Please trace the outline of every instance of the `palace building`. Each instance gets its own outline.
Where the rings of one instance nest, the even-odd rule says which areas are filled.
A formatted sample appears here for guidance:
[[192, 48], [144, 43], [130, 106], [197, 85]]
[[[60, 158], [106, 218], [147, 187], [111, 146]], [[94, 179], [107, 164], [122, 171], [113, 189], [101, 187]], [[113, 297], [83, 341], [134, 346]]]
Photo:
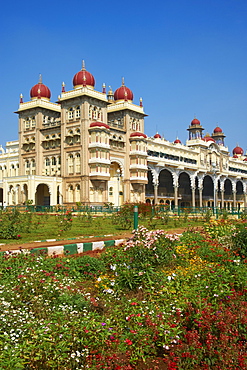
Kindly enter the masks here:
[[0, 148], [0, 203], [8, 205], [20, 205], [31, 200], [35, 205], [73, 205], [77, 203], [94, 206], [109, 203], [119, 206], [127, 202], [146, 202], [154, 204], [166, 204], [177, 207], [218, 207], [230, 209], [234, 207], [239, 209], [247, 206], [247, 158], [242, 148], [236, 146], [231, 157], [225, 144], [225, 135], [220, 127], [216, 127], [211, 135], [203, 133], [204, 129], [198, 119], [194, 118], [188, 128], [188, 139], [184, 145], [178, 138], [173, 142], [167, 141], [157, 133], [151, 138], [144, 134], [144, 122], [145, 114], [141, 98], [138, 105], [133, 103], [133, 93], [124, 83], [114, 92], [103, 85], [102, 91], [96, 91], [94, 75], [87, 71], [83, 62], [82, 69], [73, 76], [73, 90], [66, 91], [64, 82], [57, 102], [51, 102], [51, 91], [41, 80], [30, 89], [30, 100], [25, 102], [21, 94], [17, 113], [19, 118], [19, 140], [6, 143], [6, 149]]

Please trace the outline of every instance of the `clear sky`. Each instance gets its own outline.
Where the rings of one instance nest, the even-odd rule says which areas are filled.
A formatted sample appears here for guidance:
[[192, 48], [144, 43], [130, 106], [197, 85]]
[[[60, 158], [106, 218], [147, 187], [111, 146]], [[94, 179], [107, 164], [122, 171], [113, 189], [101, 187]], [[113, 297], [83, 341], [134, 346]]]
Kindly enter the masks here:
[[241, 0], [128, 0], [122, 1], [44, 0], [40, 2], [22, 0], [17, 2], [4, 1], [1, 5], [0, 24], [0, 56], [1, 78], [0, 101], [0, 143], [4, 145], [6, 141], [18, 139], [18, 118], [14, 113], [18, 108], [20, 92], [24, 95], [24, 101], [29, 101], [31, 87], [36, 84], [41, 72], [44, 82], [52, 92], [52, 101], [56, 101], [61, 91], [61, 82], [66, 82], [66, 90], [72, 89], [72, 78], [81, 68], [81, 60], [85, 60], [87, 70], [93, 74], [96, 80], [96, 89], [101, 91], [103, 82], [115, 89], [121, 85], [121, 78], [125, 77], [125, 84], [134, 92], [134, 103], [138, 104], [141, 96], [145, 110], [148, 115], [145, 122], [145, 133], [152, 137], [157, 131], [169, 141], [175, 140], [177, 135], [184, 144], [188, 136], [187, 128], [194, 117], [198, 118], [205, 129], [204, 133], [211, 133], [216, 126], [220, 126], [226, 136], [225, 142], [230, 151], [238, 144], [246, 151], [247, 99], [247, 0]]

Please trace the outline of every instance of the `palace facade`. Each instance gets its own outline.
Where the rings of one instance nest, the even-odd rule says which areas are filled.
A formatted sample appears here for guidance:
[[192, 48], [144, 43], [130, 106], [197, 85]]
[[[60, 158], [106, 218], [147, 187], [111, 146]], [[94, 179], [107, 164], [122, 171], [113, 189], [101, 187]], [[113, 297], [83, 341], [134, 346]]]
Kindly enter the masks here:
[[19, 118], [19, 140], [6, 143], [6, 149], [0, 148], [0, 203], [8, 205], [16, 205], [31, 201], [36, 205], [72, 205], [78, 203], [86, 205], [102, 205], [109, 203], [119, 206], [126, 202], [146, 202], [154, 204], [167, 204], [171, 206], [191, 207], [216, 206], [223, 208], [242, 208], [247, 206], [247, 157], [241, 147], [236, 146], [231, 157], [225, 144], [225, 135], [220, 127], [216, 127], [211, 135], [203, 133], [204, 129], [198, 119], [194, 118], [188, 128], [188, 139], [184, 145], [178, 138], [173, 142], [167, 141], [157, 133], [152, 137], [147, 137], [144, 132], [144, 122], [145, 114], [141, 98], [138, 105], [133, 103], [133, 92], [123, 83], [114, 93], [111, 89], [107, 92], [104, 84], [101, 92], [96, 90], [94, 76], [86, 70], [83, 62], [82, 69], [73, 76], [73, 90], [66, 91], [64, 82], [57, 102], [51, 102], [51, 91], [41, 80], [30, 89], [30, 100], [25, 103], [21, 94], [17, 113]]

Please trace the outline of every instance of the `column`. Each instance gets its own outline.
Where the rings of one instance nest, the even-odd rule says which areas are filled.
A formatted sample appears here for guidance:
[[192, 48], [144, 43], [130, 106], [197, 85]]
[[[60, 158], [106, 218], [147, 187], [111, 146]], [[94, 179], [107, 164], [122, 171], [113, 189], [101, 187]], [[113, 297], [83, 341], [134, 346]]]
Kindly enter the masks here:
[[192, 207], [195, 208], [195, 187], [191, 187], [192, 195]]
[[233, 208], [236, 208], [236, 191], [231, 192], [233, 193]]
[[174, 186], [174, 199], [175, 207], [178, 207], [178, 186]]
[[154, 204], [156, 205], [158, 202], [158, 184], [154, 184]]
[[247, 193], [244, 193], [244, 206], [246, 209], [247, 205]]
[[223, 210], [224, 206], [224, 190], [221, 190], [221, 207]]
[[203, 188], [199, 188], [199, 207], [202, 208], [203, 206], [202, 200], [202, 196]]

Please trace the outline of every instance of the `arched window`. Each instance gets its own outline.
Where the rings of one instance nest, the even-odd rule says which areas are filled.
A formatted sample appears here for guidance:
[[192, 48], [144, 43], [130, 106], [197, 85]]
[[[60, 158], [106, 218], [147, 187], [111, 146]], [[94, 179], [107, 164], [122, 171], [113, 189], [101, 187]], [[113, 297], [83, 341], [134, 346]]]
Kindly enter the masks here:
[[54, 157], [52, 157], [52, 165], [56, 165], [56, 158]]
[[36, 124], [34, 115], [31, 119], [31, 128], [35, 128]]
[[68, 119], [73, 119], [73, 115], [74, 111], [73, 113], [73, 108], [69, 108], [68, 113]]
[[28, 118], [24, 121], [25, 123], [25, 130], [29, 130], [30, 128], [30, 119]]
[[75, 162], [76, 168], [76, 173], [80, 173], [81, 169], [80, 164], [80, 153], [77, 153], [76, 156], [76, 164]]
[[80, 106], [77, 106], [76, 109], [76, 113], [75, 111], [76, 117], [76, 118], [80, 118], [81, 114]]
[[68, 158], [68, 172], [69, 174], [73, 174], [74, 170], [73, 168], [74, 166], [73, 167], [74, 163], [73, 163], [74, 161], [73, 156], [71, 153]]

